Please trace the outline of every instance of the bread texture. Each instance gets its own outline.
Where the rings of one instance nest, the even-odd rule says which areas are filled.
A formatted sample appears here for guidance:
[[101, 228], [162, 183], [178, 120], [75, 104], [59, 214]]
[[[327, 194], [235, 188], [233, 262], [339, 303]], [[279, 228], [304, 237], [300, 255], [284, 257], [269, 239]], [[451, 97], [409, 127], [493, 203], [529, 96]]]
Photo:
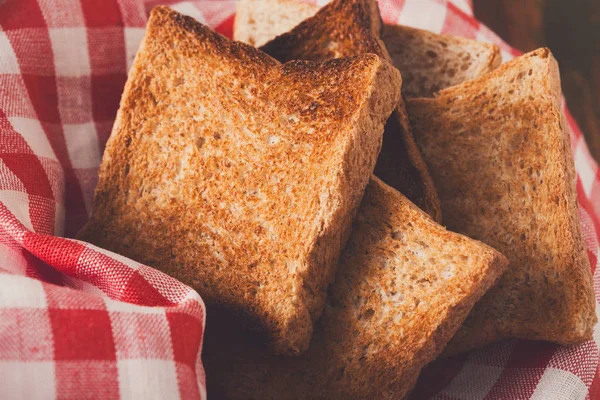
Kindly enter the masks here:
[[[296, 59], [320, 61], [341, 57], [355, 56], [359, 54], [372, 53], [391, 61], [390, 57], [384, 45], [379, 38], [382, 24], [376, 0], [334, 0], [322, 8], [312, 17], [305, 20], [290, 31], [278, 36], [260, 48], [282, 62]], [[412, 135], [412, 131], [403, 100], [401, 98], [392, 117], [386, 126], [382, 150], [375, 169], [375, 174], [402, 193], [437, 220], [441, 220], [439, 200], [426, 166]]]
[[279, 35], [288, 32], [304, 20], [316, 14], [320, 7], [316, 5], [300, 1], [278, 0], [238, 0], [236, 3], [236, 13], [234, 21], [234, 39], [258, 47], [262, 46]]
[[226, 39], [196, 21], [162, 6], [153, 9], [145, 37], [129, 75], [117, 118], [101, 164], [92, 217], [79, 236], [85, 240], [157, 268], [196, 288], [207, 304], [209, 315], [216, 310], [228, 311], [261, 332], [276, 353], [297, 354], [307, 349], [314, 322], [321, 315], [328, 286], [334, 277], [335, 268], [380, 149], [384, 124], [399, 99], [401, 79], [397, 70], [374, 54], [319, 63], [299, 61], [282, 64], [251, 46]]
[[332, 286], [324, 314], [317, 326], [308, 352], [298, 357], [271, 356], [261, 349], [260, 342], [214, 321], [207, 329], [203, 362], [207, 372], [208, 391], [218, 399], [402, 399], [414, 385], [420, 370], [440, 353], [476, 302], [496, 281], [509, 263], [504, 256], [484, 244], [446, 230], [394, 189], [374, 177], [366, 189], [350, 239], [343, 253], [335, 282]]
[[566, 122], [562, 111], [560, 81], [557, 63], [548, 49], [539, 49], [509, 62], [487, 75], [442, 91], [434, 99], [415, 99], [408, 102], [409, 111], [415, 128], [415, 135], [422, 149], [440, 193], [445, 221], [448, 228], [482, 241], [501, 251], [510, 261], [510, 267], [500, 281], [476, 306], [446, 350], [446, 354], [461, 352], [507, 337], [550, 341], [566, 345], [580, 343], [591, 338], [596, 319], [590, 266], [581, 232], [576, 195], [574, 165]]
[[497, 45], [452, 36], [435, 34], [427, 31], [398, 25], [385, 24], [383, 29], [382, 38], [392, 59], [394, 66], [400, 70], [403, 80], [402, 94], [406, 98], [431, 97], [442, 89], [457, 85], [485, 74], [497, 68], [501, 63], [501, 53]]
[[[438, 91], [488, 73], [498, 67], [501, 62], [500, 50], [496, 45], [458, 37], [437, 34], [423, 30], [392, 24], [384, 24], [381, 38], [396, 68], [400, 70], [403, 80], [402, 93], [405, 98], [424, 97], [431, 97]], [[306, 19], [317, 13], [319, 6], [296, 0], [241, 0], [237, 2], [234, 35], [236, 39], [257, 46], [261, 46], [278, 36], [289, 31]]]

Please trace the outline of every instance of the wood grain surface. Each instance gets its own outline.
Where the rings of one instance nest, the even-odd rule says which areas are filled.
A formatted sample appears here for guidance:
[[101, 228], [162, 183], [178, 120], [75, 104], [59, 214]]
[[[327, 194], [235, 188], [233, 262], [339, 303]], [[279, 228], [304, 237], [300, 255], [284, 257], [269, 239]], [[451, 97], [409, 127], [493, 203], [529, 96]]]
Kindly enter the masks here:
[[600, 0], [474, 0], [476, 16], [513, 46], [526, 52], [542, 46], [549, 47], [559, 62], [564, 93], [571, 112], [579, 124], [586, 138], [591, 151], [596, 160], [600, 160]]

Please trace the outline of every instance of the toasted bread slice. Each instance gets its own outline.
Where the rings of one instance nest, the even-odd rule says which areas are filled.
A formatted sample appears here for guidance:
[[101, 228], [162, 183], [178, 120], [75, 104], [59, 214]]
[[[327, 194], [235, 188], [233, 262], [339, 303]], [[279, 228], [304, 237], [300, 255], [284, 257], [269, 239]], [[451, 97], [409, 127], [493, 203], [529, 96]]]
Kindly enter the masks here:
[[80, 238], [161, 269], [197, 289], [209, 306], [231, 310], [258, 327], [269, 338], [276, 352], [296, 354], [307, 349], [314, 321], [319, 317], [354, 215], [374, 167], [381, 144], [384, 124], [400, 98], [401, 75], [387, 62], [372, 54], [323, 63], [293, 62], [283, 65], [251, 46], [226, 39], [192, 19], [160, 6], [153, 10], [144, 39], [129, 76], [115, 124], [102, 161], [91, 220], [81, 232]]
[[433, 97], [438, 91], [461, 83], [488, 73], [500, 66], [502, 57], [497, 45], [457, 37], [436, 34], [426, 31], [403, 26], [386, 24], [383, 29], [382, 38], [393, 61], [394, 66], [400, 70], [403, 80], [402, 93], [405, 98], [426, 97]]
[[[384, 24], [381, 37], [393, 61], [394, 66], [400, 70], [403, 80], [402, 94], [405, 98], [422, 97], [431, 97], [438, 91], [485, 74], [498, 67], [501, 62], [500, 49], [495, 45], [458, 37], [437, 34], [400, 25]], [[261, 46], [276, 37], [291, 30], [305, 19], [313, 16], [320, 8], [315, 5], [295, 0], [241, 0], [237, 2], [234, 35], [236, 39], [257, 46]]]
[[512, 263], [500, 282], [477, 305], [447, 350], [448, 354], [464, 351], [506, 337], [553, 341], [562, 344], [575, 344], [590, 339], [596, 320], [590, 266], [581, 232], [576, 196], [574, 165], [567, 126], [561, 107], [561, 90], [557, 63], [548, 49], [540, 49], [509, 62], [488, 75], [442, 91], [436, 98], [409, 100], [409, 109], [415, 132], [440, 192], [445, 220], [449, 228], [484, 242], [502, 251]]
[[[373, 53], [391, 61], [384, 44], [380, 41], [381, 19], [376, 0], [335, 0], [322, 8], [312, 17], [305, 20], [289, 32], [280, 35], [260, 48], [282, 62], [297, 59], [319, 61], [340, 57], [354, 56], [365, 53]], [[382, 150], [374, 173], [389, 184], [397, 189], [437, 220], [441, 219], [439, 201], [433, 184], [419, 150], [414, 140], [403, 100], [400, 100], [393, 116], [386, 126]]]
[[422, 367], [434, 359], [440, 353], [476, 302], [496, 281], [508, 264], [506, 258], [490, 247], [461, 235], [447, 231], [395, 190], [374, 177], [367, 187], [350, 240], [343, 253], [338, 273], [327, 302], [326, 310], [316, 329], [308, 352], [299, 357], [277, 357], [266, 354], [255, 340], [240, 335], [218, 322], [208, 326], [204, 356], [209, 391], [214, 398], [229, 399], [400, 399], [412, 388]]

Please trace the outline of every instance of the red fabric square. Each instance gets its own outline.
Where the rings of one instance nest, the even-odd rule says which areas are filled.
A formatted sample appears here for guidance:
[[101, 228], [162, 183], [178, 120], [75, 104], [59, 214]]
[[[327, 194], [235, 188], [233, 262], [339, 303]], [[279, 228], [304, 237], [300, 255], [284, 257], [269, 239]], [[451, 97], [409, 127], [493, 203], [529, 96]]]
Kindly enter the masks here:
[[128, 282], [122, 293], [121, 300], [127, 302], [143, 305], [160, 306], [168, 306], [174, 304], [168, 300], [137, 271], [136, 270]]
[[2, 29], [6, 31], [14, 29], [32, 28], [45, 26], [45, 21], [36, 0], [20, 0], [18, 1], [6, 1], [0, 2], [0, 25]]
[[93, 121], [91, 94], [91, 80], [89, 76], [83, 76], [81, 77], [57, 77], [56, 79], [58, 102], [59, 112], [62, 124], [80, 124]]
[[120, 99], [127, 77], [125, 73], [115, 73], [117, 74], [97, 75], [92, 75], [92, 102], [94, 119], [98, 121], [114, 121], [119, 104]]
[[53, 334], [55, 339], [55, 360], [115, 360], [116, 356], [110, 320], [107, 310], [67, 310], [50, 308], [49, 312]]
[[54, 234], [55, 220], [55, 212], [56, 204], [53, 198], [42, 197], [33, 195], [29, 195], [29, 206], [30, 218], [35, 232], [41, 234], [50, 235]]
[[[38, 157], [33, 154], [21, 153], [2, 153], [0, 158], [11, 171], [23, 184], [28, 194], [53, 199], [53, 193], [43, 167]], [[17, 140], [5, 144], [8, 145], [14, 144], [16, 146], [20, 145]]]
[[81, 2], [82, 7], [85, 20], [86, 26], [91, 27], [123, 26], [123, 22], [120, 8], [117, 0], [86, 0]]
[[52, 360], [54, 355], [53, 350], [53, 340], [52, 333], [49, 326], [49, 317], [47, 309], [21, 308], [23, 309], [11, 308], [7, 309], [0, 309], [0, 360], [18, 360], [35, 361]]
[[29, 97], [36, 112], [37, 118], [43, 123], [50, 123], [56, 125], [60, 124], [60, 118], [57, 103], [57, 93], [56, 80], [54, 76], [29, 75], [23, 74], [23, 78], [28, 91]]
[[[54, 65], [54, 56], [48, 30], [44, 28], [29, 28], [10, 31], [6, 32], [20, 66], [20, 70], [23, 74], [52, 76], [55, 70]], [[29, 2], [29, 0], [24, 1]]]
[[233, 31], [235, 15], [232, 15], [217, 26], [215, 30], [219, 33], [231, 39], [233, 39]]
[[175, 361], [194, 366], [196, 362], [196, 358], [200, 347], [203, 336], [203, 330], [202, 326], [197, 319], [189, 315], [177, 312], [172, 312], [168, 310], [167, 317], [171, 331]]
[[84, 360], [79, 361], [57, 361], [55, 369], [56, 380], [61, 383], [57, 387], [56, 397], [60, 399], [114, 399], [119, 398], [119, 393], [118, 370], [116, 361]]
[[91, 72], [93, 76], [109, 74], [127, 74], [124, 30], [120, 27], [110, 27], [108, 28], [88, 28], [87, 35], [89, 50]]
[[173, 354], [171, 347], [168, 322], [164, 313], [155, 314], [149, 313], [111, 312], [111, 318], [118, 359], [150, 359], [173, 360]]

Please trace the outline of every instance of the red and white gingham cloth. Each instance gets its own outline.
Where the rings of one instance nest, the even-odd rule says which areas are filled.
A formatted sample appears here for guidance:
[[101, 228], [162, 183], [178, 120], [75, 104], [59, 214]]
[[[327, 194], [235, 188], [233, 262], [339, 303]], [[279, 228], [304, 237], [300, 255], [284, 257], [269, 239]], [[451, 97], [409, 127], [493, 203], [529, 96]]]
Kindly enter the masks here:
[[[205, 319], [205, 308], [198, 294], [183, 284], [155, 270], [115, 254], [62, 236], [73, 237], [90, 214], [99, 161], [112, 125], [128, 69], [142, 37], [147, 14], [152, 6], [166, 3], [231, 37], [235, 1], [77, 0], [0, 0], [0, 398], [162, 398], [206, 398], [205, 379], [200, 357]], [[509, 341], [447, 360], [437, 361], [426, 369], [413, 395], [413, 399], [600, 399], [599, 350], [600, 330], [595, 330], [594, 341], [569, 349], [542, 342]], [[519, 54], [473, 18], [470, 0], [382, 0], [380, 4], [384, 20], [499, 44], [505, 61]], [[575, 122], [568, 116], [577, 172], [577, 186], [583, 230], [593, 271], [597, 268], [600, 226], [600, 175]], [[594, 273], [594, 289], [600, 294], [600, 275]]]

